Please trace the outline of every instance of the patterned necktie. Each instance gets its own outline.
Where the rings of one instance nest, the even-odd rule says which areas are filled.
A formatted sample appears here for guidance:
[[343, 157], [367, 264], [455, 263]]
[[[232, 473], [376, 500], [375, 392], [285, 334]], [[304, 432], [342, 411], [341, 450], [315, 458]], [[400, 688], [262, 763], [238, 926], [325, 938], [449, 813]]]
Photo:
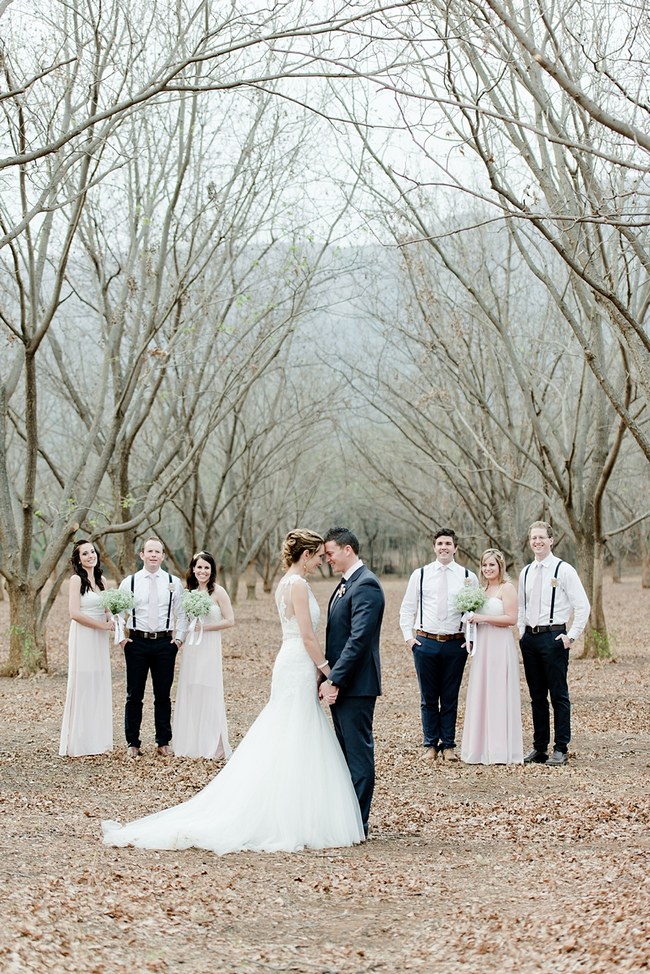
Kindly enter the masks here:
[[536, 563], [534, 567], [534, 577], [530, 595], [529, 606], [527, 614], [529, 623], [531, 627], [538, 626], [541, 613], [542, 575], [542, 564]]
[[439, 576], [437, 596], [437, 601], [438, 605], [437, 612], [438, 618], [442, 620], [446, 619], [448, 614], [448, 573], [446, 567], [443, 566], [439, 571]]
[[148, 624], [151, 632], [156, 632], [158, 627], [158, 598], [156, 577], [150, 574], [148, 577], [149, 581], [148, 614]]

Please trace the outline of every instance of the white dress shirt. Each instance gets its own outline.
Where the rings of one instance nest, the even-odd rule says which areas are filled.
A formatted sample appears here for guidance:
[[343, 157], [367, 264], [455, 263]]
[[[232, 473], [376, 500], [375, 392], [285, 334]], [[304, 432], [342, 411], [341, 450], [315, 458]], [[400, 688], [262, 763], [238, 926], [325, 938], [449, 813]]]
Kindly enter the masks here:
[[439, 572], [444, 566], [437, 561], [425, 565], [422, 583], [422, 614], [420, 610], [420, 577], [421, 569], [417, 569], [411, 574], [400, 609], [399, 622], [405, 641], [414, 639], [414, 630], [421, 630], [435, 634], [455, 634], [460, 632], [462, 615], [456, 608], [454, 602], [455, 596], [466, 583], [474, 587], [478, 587], [478, 578], [471, 570], [466, 577], [466, 569], [453, 561], [447, 566], [448, 578], [448, 601], [446, 618], [440, 619], [438, 613], [438, 594]]
[[341, 581], [346, 582], [358, 569], [362, 567], [364, 563], [360, 558], [355, 563], [342, 574]]
[[[160, 567], [156, 573], [150, 573], [154, 576], [158, 598], [158, 621], [155, 631], [150, 628], [148, 618], [149, 594], [150, 589], [149, 572], [143, 569], [135, 573], [134, 580], [135, 614], [135, 625], [133, 625], [133, 613], [128, 614], [127, 627], [147, 632], [151, 631], [162, 632], [175, 630], [175, 637], [180, 641], [184, 640], [188, 627], [188, 621], [181, 607], [182, 586], [179, 578], [170, 574]], [[127, 576], [120, 584], [119, 590], [131, 593], [131, 576]], [[170, 592], [172, 597], [170, 610]]]
[[[575, 640], [581, 635], [588, 621], [590, 612], [590, 603], [576, 570], [566, 562], [562, 561], [558, 571], [552, 625], [568, 624], [573, 612], [572, 624], [567, 633], [569, 638]], [[550, 611], [553, 589], [553, 583], [556, 567], [561, 560], [551, 553], [541, 562], [533, 562], [519, 575], [518, 603], [518, 629], [522, 636], [526, 625], [532, 625], [529, 616], [532, 588], [534, 583], [535, 565], [539, 563], [542, 574], [541, 607], [537, 625], [550, 625]]]

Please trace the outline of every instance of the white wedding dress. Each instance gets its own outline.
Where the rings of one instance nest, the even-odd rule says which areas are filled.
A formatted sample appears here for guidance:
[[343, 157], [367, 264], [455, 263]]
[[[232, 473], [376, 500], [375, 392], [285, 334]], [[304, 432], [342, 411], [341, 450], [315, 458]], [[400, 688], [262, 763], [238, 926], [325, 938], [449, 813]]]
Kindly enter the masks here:
[[[318, 699], [315, 666], [303, 644], [293, 610], [292, 586], [308, 584], [301, 576], [291, 574], [282, 579], [275, 593], [284, 639], [274, 665], [270, 699], [226, 765], [204, 789], [187, 802], [121, 826], [116, 822], [102, 822], [105, 844], [157, 849], [203, 848], [221, 854], [245, 850], [262, 851], [291, 851], [349, 846], [365, 840], [358, 803], [340, 746]], [[321, 612], [310, 588], [309, 603], [312, 622], [315, 629]]]

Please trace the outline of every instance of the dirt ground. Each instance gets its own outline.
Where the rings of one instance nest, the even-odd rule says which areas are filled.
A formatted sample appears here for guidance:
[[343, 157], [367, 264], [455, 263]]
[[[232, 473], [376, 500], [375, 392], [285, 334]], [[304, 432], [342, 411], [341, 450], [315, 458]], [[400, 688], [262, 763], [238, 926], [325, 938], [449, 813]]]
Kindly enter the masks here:
[[[4, 974], [40, 974], [44, 972], [198, 974], [276, 972], [347, 974], [367, 972], [577, 972], [646, 971], [650, 965], [650, 860], [648, 774], [650, 763], [650, 665], [644, 634], [650, 612], [650, 591], [642, 591], [638, 577], [607, 587], [608, 619], [616, 641], [614, 662], [571, 660], [570, 679], [574, 712], [571, 762], [566, 768], [433, 766], [421, 760], [419, 704], [413, 667], [395, 620], [405, 581], [386, 581], [387, 609], [383, 637], [384, 692], [376, 713], [378, 775], [369, 842], [353, 849], [322, 853], [214, 855], [200, 851], [164, 852], [105, 848], [100, 841], [101, 818], [127, 820], [188, 798], [214, 775], [217, 763], [155, 757], [150, 700], [143, 721], [145, 754], [138, 762], [126, 762], [122, 733], [124, 674], [119, 652], [113, 657], [115, 751], [104, 756], [63, 760], [57, 753], [66, 681], [67, 601], [61, 596], [50, 621], [50, 675], [24, 680], [0, 680], [2, 806], [0, 971]], [[270, 595], [236, 606], [237, 626], [224, 636], [226, 696], [232, 743], [237, 744], [266, 700], [279, 629]], [[0, 603], [0, 648], [6, 656], [7, 603]], [[522, 677], [525, 745], [531, 744], [529, 706]], [[318, 581], [313, 587], [323, 607], [332, 584]]]

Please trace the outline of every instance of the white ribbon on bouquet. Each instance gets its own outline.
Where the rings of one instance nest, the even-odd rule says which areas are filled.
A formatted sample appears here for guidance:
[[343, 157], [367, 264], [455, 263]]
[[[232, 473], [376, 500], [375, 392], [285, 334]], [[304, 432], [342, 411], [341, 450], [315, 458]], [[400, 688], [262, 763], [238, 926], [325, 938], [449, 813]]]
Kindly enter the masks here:
[[121, 613], [116, 613], [111, 616], [114, 623], [114, 643], [117, 644], [126, 638], [125, 629], [125, 623], [122, 617]]
[[203, 630], [202, 618], [197, 617], [193, 617], [189, 625], [187, 637], [185, 641], [187, 645], [198, 645], [201, 643], [204, 629]]
[[471, 657], [475, 655], [476, 647], [476, 632], [477, 624], [472, 622], [469, 617], [474, 613], [467, 613], [465, 617], [465, 630], [466, 650], [469, 656]]

